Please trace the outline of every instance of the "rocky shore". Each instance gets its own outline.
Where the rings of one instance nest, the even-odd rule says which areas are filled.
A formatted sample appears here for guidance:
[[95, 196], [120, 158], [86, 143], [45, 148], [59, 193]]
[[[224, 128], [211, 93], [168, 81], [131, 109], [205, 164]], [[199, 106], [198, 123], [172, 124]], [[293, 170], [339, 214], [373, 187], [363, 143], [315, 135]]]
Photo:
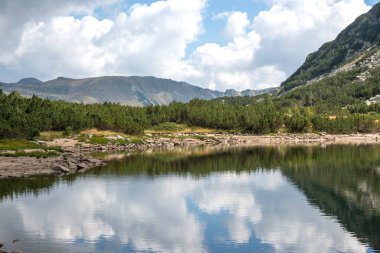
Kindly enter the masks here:
[[260, 136], [246, 135], [234, 136], [237, 140], [236, 142], [240, 144], [251, 145], [331, 145], [338, 144], [345, 145], [376, 144], [380, 144], [380, 134], [345, 134], [339, 135], [329, 134], [319, 133], [321, 134], [312, 133], [310, 134], [307, 133], [303, 134], [283, 134]]
[[102, 144], [94, 144], [77, 141], [79, 140], [68, 138], [62, 138], [43, 143], [43, 145], [49, 146], [60, 147], [65, 151], [58, 156], [45, 158], [38, 158], [25, 156], [15, 157], [8, 157], [0, 156], [0, 178], [21, 177], [26, 177], [43, 174], [52, 174], [57, 175], [78, 173], [83, 172], [96, 167], [103, 166], [107, 163], [99, 158], [93, 158], [90, 154], [93, 152], [105, 152], [122, 151], [129, 152], [159, 149], [168, 149], [177, 147], [198, 146], [255, 146], [278, 145], [320, 145], [343, 144], [359, 145], [360, 144], [380, 144], [380, 134], [330, 135], [321, 133], [323, 134], [283, 134], [260, 136], [251, 135], [211, 134], [206, 134], [201, 136], [181, 135], [174, 134], [168, 137], [147, 136], [137, 143], [119, 144], [112, 143]]
[[[6, 251], [2, 249], [1, 249], [4, 245], [4, 244], [0, 242], [0, 253], [8, 253], [7, 251]], [[23, 251], [17, 250], [15, 251], [13, 251], [9, 252], [10, 253], [23, 253]], [[19, 239], [16, 239], [12, 241], [12, 244], [14, 244], [20, 241]]]
[[[73, 143], [74, 145], [66, 147], [66, 150], [69, 150], [73, 152], [79, 152], [84, 153], [88, 152], [105, 151], [142, 151], [150, 149], [159, 149], [177, 147], [196, 146], [200, 146], [204, 145], [211, 146], [220, 144], [227, 141], [224, 140], [230, 140], [230, 138], [226, 138], [226, 136], [219, 136], [219, 138], [215, 136], [191, 138], [190, 136], [183, 136], [181, 135], [179, 139], [178, 136], [174, 136], [171, 138], [166, 137], [154, 138], [147, 138], [142, 140], [138, 143], [124, 144], [115, 144], [111, 143], [102, 145], [100, 144], [94, 144], [77, 142]], [[49, 145], [54, 145], [54, 143], [49, 143]]]
[[[62, 138], [51, 141], [39, 143], [50, 147], [60, 147], [65, 151], [57, 157], [38, 158], [26, 156], [10, 157], [0, 156], [0, 179], [5, 178], [13, 178], [28, 177], [36, 175], [46, 175], [51, 174], [56, 175], [71, 174], [86, 171], [93, 168], [106, 165], [105, 161], [90, 156], [92, 152], [108, 152], [117, 151], [134, 152], [157, 149], [164, 149], [176, 147], [210, 145], [217, 145], [223, 142], [219, 139], [215, 138], [188, 138], [185, 136], [179, 136], [182, 138], [146, 138], [135, 144], [114, 144], [110, 143], [101, 145], [81, 142], [70, 138]], [[28, 154], [26, 150], [21, 151]], [[6, 151], [3, 153], [12, 154]], [[38, 151], [43, 153], [43, 150]]]
[[52, 174], [56, 175], [69, 174], [86, 171], [92, 168], [105, 165], [105, 162], [99, 159], [97, 159], [78, 153], [72, 153], [66, 152], [57, 157], [39, 158], [25, 156], [19, 157], [0, 157], [0, 178], [21, 177], [27, 177], [35, 175], [46, 174]]

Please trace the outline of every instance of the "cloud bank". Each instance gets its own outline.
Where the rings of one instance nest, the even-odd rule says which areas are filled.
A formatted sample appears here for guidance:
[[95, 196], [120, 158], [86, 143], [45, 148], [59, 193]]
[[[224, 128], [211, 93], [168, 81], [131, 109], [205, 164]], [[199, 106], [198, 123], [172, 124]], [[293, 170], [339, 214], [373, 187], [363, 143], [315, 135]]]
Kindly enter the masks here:
[[[36, 3], [25, 0], [15, 0], [0, 2], [0, 33], [2, 40], [0, 47], [0, 74], [2, 81], [12, 82], [23, 77], [32, 76], [45, 80], [61, 76], [77, 78], [107, 75], [150, 75], [184, 81], [207, 88], [222, 90], [233, 88], [239, 90], [264, 88], [278, 85], [302, 63], [307, 54], [317, 49], [323, 43], [332, 39], [358, 16], [370, 9], [363, 0], [262, 0], [267, 4], [267, 8], [254, 17], [249, 17], [248, 13], [243, 11], [224, 12], [216, 15], [218, 20], [225, 20], [225, 28], [221, 32], [228, 41], [224, 43], [214, 41], [197, 46], [191, 53], [187, 51], [190, 45], [208, 32], [205, 17], [209, 10], [207, 0], [168, 0], [157, 1], [150, 4], [137, 4], [121, 9], [121, 0], [96, 1], [82, 0], [57, 1], [45, 0]], [[105, 18], [98, 14], [99, 10], [112, 13]]]

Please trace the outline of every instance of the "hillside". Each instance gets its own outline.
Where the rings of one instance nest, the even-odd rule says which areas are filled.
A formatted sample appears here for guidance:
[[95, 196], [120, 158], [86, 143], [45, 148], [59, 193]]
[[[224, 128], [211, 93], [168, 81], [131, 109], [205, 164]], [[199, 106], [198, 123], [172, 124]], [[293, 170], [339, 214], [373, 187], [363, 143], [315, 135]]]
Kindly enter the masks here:
[[99, 102], [114, 102], [126, 105], [142, 106], [143, 105], [161, 105], [168, 104], [173, 101], [183, 102], [187, 102], [194, 98], [204, 99], [207, 100], [227, 96], [252, 96], [272, 91], [271, 89], [261, 90], [247, 90], [240, 92], [233, 90], [227, 90], [225, 93], [202, 88], [183, 82], [178, 82], [171, 80], [152, 77], [142, 77], [134, 76], [130, 77], [114, 76], [107, 76], [103, 77], [80, 79], [73, 79], [60, 77], [51, 81], [43, 82], [35, 78], [25, 78], [16, 83], [0, 83], [0, 89], [7, 93], [16, 91], [25, 96], [30, 96], [35, 95], [42, 98], [48, 98], [52, 100], [62, 100], [70, 102], [96, 103]]
[[114, 102], [123, 104], [134, 105], [167, 104], [175, 100], [177, 101], [186, 102], [193, 98], [210, 99], [223, 96], [223, 92], [214, 91], [198, 87], [182, 82], [176, 82], [171, 80], [152, 77], [140, 77], [134, 76], [130, 77], [112, 76], [105, 77], [78, 79], [72, 79], [60, 77], [51, 81], [43, 82], [33, 78], [29, 78], [21, 79], [18, 83], [0, 85], [1, 89], [6, 92], [17, 91], [23, 95], [27, 96], [36, 95], [43, 98], [48, 98], [54, 100], [63, 100], [73, 102], [95, 103], [98, 102]]
[[281, 87], [286, 91], [298, 86], [304, 85], [309, 81], [327, 74], [331, 73], [344, 66], [353, 62], [362, 61], [367, 59], [377, 52], [380, 44], [380, 3], [378, 3], [367, 13], [360, 16], [350, 25], [340, 33], [334, 41], [326, 43], [316, 52], [309, 55], [306, 59], [305, 63], [292, 75], [284, 82], [282, 83]]

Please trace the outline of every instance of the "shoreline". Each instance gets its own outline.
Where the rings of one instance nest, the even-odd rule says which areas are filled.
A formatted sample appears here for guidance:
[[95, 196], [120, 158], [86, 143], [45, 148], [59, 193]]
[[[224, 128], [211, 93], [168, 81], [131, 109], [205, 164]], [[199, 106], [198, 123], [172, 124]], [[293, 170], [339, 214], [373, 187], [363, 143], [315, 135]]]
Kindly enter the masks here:
[[91, 152], [111, 152], [115, 151], [126, 152], [142, 152], [150, 150], [171, 149], [178, 147], [217, 146], [243, 147], [256, 146], [300, 146], [355, 145], [380, 144], [380, 134], [350, 134], [344, 135], [322, 134], [287, 134], [265, 135], [248, 135], [226, 134], [206, 134], [201, 138], [190, 135], [183, 135], [173, 134], [169, 137], [149, 137], [136, 144], [119, 145], [111, 144], [96, 144], [82, 143], [70, 138], [63, 138], [45, 142], [46, 147], [57, 146], [63, 148], [63, 153], [56, 157], [38, 158], [25, 156], [15, 157], [10, 157], [0, 156], [0, 180], [6, 178], [21, 178], [39, 175], [65, 175], [83, 172], [98, 167], [105, 166], [107, 162], [103, 159], [91, 157]]

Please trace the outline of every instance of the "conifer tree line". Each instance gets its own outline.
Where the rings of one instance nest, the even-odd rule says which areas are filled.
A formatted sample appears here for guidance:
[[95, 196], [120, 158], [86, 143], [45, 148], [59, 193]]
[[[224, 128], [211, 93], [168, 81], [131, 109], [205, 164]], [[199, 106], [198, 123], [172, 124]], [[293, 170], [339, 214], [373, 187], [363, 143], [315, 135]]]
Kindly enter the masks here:
[[187, 103], [174, 102], [168, 105], [139, 107], [127, 106], [114, 103], [92, 104], [72, 103], [61, 101], [52, 101], [34, 96], [30, 98], [26, 98], [14, 92], [7, 95], [0, 90], [0, 138], [31, 138], [37, 136], [40, 132], [53, 130], [62, 131], [69, 129], [78, 130], [93, 128], [108, 130], [119, 131], [129, 134], [141, 134], [144, 130], [165, 122], [183, 123], [188, 125], [230, 131], [260, 134], [275, 133], [279, 131], [294, 132], [300, 133], [317, 131], [321, 132], [338, 133], [371, 132], [379, 131], [379, 124], [367, 113], [372, 110], [379, 110], [378, 106], [368, 106], [361, 104], [352, 107], [351, 111], [345, 110], [333, 119], [327, 112], [320, 113], [315, 106], [303, 106], [297, 105], [285, 106], [283, 101], [274, 100], [268, 95], [263, 96], [254, 103], [245, 105], [226, 103], [222, 100], [207, 101], [195, 99]]

